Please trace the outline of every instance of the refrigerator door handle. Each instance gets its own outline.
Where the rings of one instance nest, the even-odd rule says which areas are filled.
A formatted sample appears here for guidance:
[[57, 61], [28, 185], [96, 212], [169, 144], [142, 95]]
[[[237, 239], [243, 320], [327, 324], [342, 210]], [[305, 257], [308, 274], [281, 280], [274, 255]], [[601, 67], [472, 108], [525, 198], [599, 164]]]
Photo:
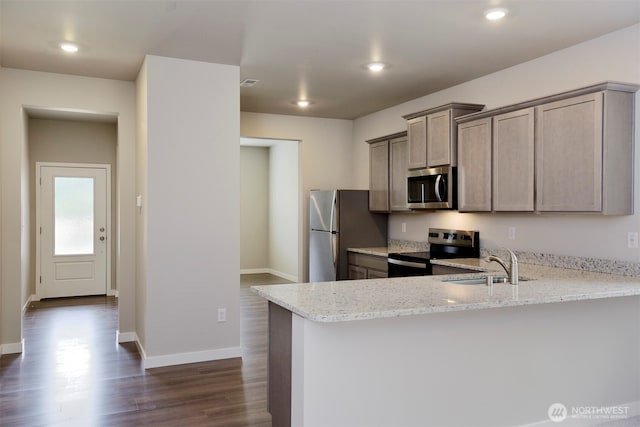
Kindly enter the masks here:
[[336, 243], [337, 238], [338, 240], [338, 236], [336, 232], [332, 232], [331, 235], [330, 241], [331, 243], [331, 247], [332, 261], [334, 268], [335, 273], [336, 271], [336, 280], [337, 278], [338, 269], [337, 271], [338, 252], [338, 246]]
[[330, 220], [329, 231], [332, 232], [338, 231], [336, 229], [336, 222], [337, 224], [336, 217], [336, 212], [337, 196], [337, 192], [334, 192], [334, 196], [332, 206], [331, 205]]

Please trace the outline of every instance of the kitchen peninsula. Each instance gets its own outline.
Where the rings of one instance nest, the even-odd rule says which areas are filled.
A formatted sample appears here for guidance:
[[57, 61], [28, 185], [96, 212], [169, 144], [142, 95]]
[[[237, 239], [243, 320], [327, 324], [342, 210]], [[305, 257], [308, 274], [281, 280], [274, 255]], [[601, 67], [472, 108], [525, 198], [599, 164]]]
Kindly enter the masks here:
[[640, 281], [637, 276], [620, 276], [521, 263], [520, 273], [526, 280], [516, 287], [509, 284], [483, 285], [461, 285], [446, 282], [460, 277], [483, 277], [498, 266], [478, 259], [437, 261], [446, 265], [478, 270], [478, 273], [454, 276], [431, 276], [253, 287], [257, 293], [269, 300], [270, 322], [269, 400], [274, 425], [321, 426], [515, 425], [547, 421], [548, 406], [560, 402], [567, 407], [627, 405], [636, 411], [640, 399]]

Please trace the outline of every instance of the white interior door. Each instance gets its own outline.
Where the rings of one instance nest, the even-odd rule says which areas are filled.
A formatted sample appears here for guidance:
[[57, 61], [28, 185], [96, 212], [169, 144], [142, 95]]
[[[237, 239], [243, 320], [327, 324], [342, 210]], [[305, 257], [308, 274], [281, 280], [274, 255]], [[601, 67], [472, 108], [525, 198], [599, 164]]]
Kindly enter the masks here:
[[107, 294], [108, 263], [109, 209], [110, 172], [108, 164], [100, 167], [48, 166], [40, 164], [37, 168], [39, 176], [40, 190], [37, 198], [38, 234], [38, 252], [39, 256], [36, 289], [38, 298], [62, 297]]

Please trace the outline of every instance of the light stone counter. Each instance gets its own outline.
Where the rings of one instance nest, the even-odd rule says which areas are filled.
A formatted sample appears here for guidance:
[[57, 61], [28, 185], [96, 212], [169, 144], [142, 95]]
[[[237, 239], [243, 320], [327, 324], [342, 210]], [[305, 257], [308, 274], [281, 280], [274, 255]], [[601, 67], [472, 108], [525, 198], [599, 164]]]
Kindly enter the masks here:
[[520, 264], [520, 276], [530, 280], [521, 282], [517, 287], [509, 284], [497, 284], [492, 287], [481, 285], [465, 285], [446, 283], [449, 279], [485, 277], [488, 271], [497, 276], [505, 276], [504, 272], [499, 265], [479, 259], [436, 260], [436, 264], [479, 270], [472, 274], [381, 279], [261, 286], [251, 287], [261, 296], [307, 319], [320, 322], [332, 322], [405, 316], [539, 304], [640, 295], [640, 278], [636, 276], [621, 276], [528, 264]]
[[348, 248], [347, 251], [369, 255], [384, 257], [386, 258], [388, 254], [388, 248], [386, 247], [371, 247], [369, 248]]

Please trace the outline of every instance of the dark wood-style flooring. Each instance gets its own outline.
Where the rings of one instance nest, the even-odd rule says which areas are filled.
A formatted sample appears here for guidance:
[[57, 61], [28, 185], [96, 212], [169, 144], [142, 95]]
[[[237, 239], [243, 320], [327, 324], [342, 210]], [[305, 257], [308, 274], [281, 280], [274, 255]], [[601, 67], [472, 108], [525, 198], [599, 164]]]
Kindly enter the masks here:
[[0, 358], [0, 426], [173, 426], [271, 426], [271, 417], [267, 410], [267, 302], [248, 289], [251, 285], [281, 283], [287, 280], [266, 274], [241, 275], [241, 332], [242, 358], [143, 370], [139, 354], [134, 343], [117, 344], [115, 334], [117, 327], [117, 299], [110, 297], [89, 297], [49, 300], [32, 303], [24, 317], [24, 353], [20, 355], [5, 355]]

